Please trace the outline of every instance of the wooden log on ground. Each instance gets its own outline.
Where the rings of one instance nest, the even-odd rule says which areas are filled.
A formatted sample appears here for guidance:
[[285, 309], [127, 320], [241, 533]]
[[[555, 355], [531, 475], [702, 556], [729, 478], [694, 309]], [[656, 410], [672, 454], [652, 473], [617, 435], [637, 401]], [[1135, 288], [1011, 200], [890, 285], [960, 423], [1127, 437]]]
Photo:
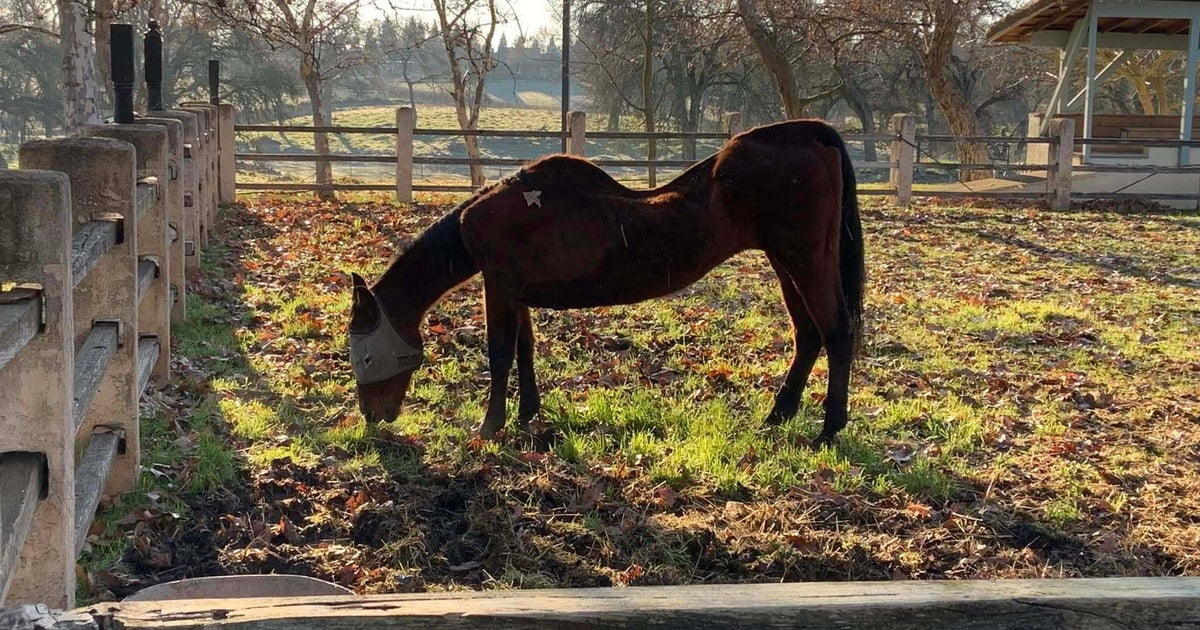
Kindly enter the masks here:
[[8, 608], [0, 609], [0, 628], [11, 630], [41, 630], [45, 628], [53, 628], [75, 630], [100, 630], [99, 622], [92, 615], [84, 613], [76, 613], [53, 610], [43, 604], [27, 604]]
[[[270, 630], [411, 628], [430, 629], [654, 628], [706, 629], [761, 628], [885, 628], [889, 630], [968, 629], [1051, 629], [1083, 630], [1193, 628], [1200, 622], [1200, 577], [1146, 577], [1061, 580], [1013, 580], [733, 584], [716, 586], [601, 588], [492, 592], [290, 598], [133, 601], [98, 605], [74, 612], [72, 623], [89, 613], [106, 627], [133, 630], [145, 628]], [[75, 625], [47, 624], [46, 629], [79, 628]]]
[[703, 628], [707, 630], [754, 627], [789, 628], [886, 628], [890, 630], [1046, 628], [1092, 630], [1195, 627], [1200, 618], [1200, 578], [1116, 578], [1108, 579], [940, 581], [719, 585], [463, 593], [439, 593], [354, 597], [224, 599], [130, 602], [96, 605], [86, 611], [123, 630], [147, 628], [270, 630], [364, 630], [377, 628], [536, 629], [551, 627], [590, 628]]

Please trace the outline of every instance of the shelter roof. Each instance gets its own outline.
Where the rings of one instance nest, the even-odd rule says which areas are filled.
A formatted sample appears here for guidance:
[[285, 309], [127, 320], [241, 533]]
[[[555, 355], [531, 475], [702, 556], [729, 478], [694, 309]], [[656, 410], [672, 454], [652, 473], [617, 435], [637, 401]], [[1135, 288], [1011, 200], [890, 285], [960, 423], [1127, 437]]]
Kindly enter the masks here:
[[[1092, 0], [1032, 0], [1019, 7], [992, 26], [987, 33], [989, 41], [996, 43], [1030, 43], [1033, 34], [1040, 31], [1052, 31], [1069, 32], [1077, 21], [1085, 19]], [[1097, 31], [1104, 33], [1175, 35], [1187, 33], [1190, 20], [1177, 17], [1156, 17], [1148, 10], [1146, 15], [1138, 17], [1117, 17], [1099, 18]], [[1200, 0], [1171, 0], [1181, 4], [1195, 4]]]

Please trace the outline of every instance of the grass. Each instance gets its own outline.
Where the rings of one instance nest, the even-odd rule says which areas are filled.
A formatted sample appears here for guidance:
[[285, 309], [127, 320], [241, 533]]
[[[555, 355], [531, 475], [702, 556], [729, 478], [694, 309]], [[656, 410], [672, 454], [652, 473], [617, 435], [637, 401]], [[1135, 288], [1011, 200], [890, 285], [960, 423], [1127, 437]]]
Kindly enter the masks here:
[[[1200, 422], [1200, 222], [1193, 216], [1004, 208], [871, 206], [864, 211], [870, 281], [868, 334], [852, 383], [852, 421], [837, 449], [814, 452], [806, 445], [819, 429], [826, 371], [819, 361], [798, 417], [775, 430], [760, 425], [791, 355], [787, 321], [770, 268], [758, 254], [741, 254], [675, 298], [607, 309], [536, 313], [537, 365], [543, 396], [543, 445], [520, 439], [485, 445], [469, 439], [482, 414], [487, 382], [480, 285], [474, 280], [433, 308], [427, 321], [427, 364], [417, 373], [406, 410], [395, 423], [368, 427], [355, 412], [353, 384], [345, 357], [348, 271], [377, 276], [398, 246], [440, 215], [451, 197], [403, 208], [363, 195], [342, 206], [268, 197], [229, 210], [203, 274], [195, 280], [176, 350], [184, 375], [143, 441], [165, 476], [146, 475], [143, 489], [165, 488], [181, 517], [170, 525], [144, 527], [145, 544], [110, 517], [87, 562], [91, 573], [154, 580], [163, 575], [281, 571], [316, 575], [368, 592], [483, 588], [799, 580], [1200, 574]], [[111, 513], [122, 517], [146, 498], [133, 494]], [[156, 565], [155, 549], [188, 560]], [[186, 435], [183, 451], [163, 433]]]

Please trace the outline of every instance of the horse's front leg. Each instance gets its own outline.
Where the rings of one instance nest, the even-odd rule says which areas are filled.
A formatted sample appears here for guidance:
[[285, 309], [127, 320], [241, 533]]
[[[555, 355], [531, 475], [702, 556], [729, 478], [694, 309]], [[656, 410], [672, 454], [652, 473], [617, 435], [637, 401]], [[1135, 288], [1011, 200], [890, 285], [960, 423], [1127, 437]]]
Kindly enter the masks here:
[[479, 429], [479, 436], [484, 439], [493, 439], [505, 425], [507, 385], [516, 350], [519, 325], [519, 315], [517, 309], [510, 300], [507, 288], [485, 278], [484, 296], [488, 342], [489, 369], [491, 377], [489, 400], [485, 417]]
[[517, 359], [519, 398], [518, 420], [524, 428], [529, 422], [540, 410], [540, 398], [536, 380], [533, 357], [534, 353], [534, 338], [530, 311], [528, 307], [518, 305], [516, 309], [518, 318]]

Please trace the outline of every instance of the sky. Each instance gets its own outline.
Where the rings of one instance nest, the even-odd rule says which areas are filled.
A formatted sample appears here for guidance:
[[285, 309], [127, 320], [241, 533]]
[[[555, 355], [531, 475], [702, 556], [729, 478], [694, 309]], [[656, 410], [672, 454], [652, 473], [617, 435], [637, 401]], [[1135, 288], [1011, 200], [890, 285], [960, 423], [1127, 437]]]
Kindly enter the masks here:
[[[506, 34], [510, 42], [522, 33], [530, 36], [541, 28], [546, 27], [558, 34], [561, 30], [558, 14], [561, 10], [561, 0], [500, 0], [503, 6], [508, 6], [507, 12], [515, 18], [501, 27], [501, 32]], [[427, 21], [433, 21], [435, 17], [431, 3], [427, 0], [391, 0], [391, 4], [397, 7], [401, 15], [416, 15]], [[382, 17], [383, 13], [369, 8], [365, 13], [368, 18]]]

